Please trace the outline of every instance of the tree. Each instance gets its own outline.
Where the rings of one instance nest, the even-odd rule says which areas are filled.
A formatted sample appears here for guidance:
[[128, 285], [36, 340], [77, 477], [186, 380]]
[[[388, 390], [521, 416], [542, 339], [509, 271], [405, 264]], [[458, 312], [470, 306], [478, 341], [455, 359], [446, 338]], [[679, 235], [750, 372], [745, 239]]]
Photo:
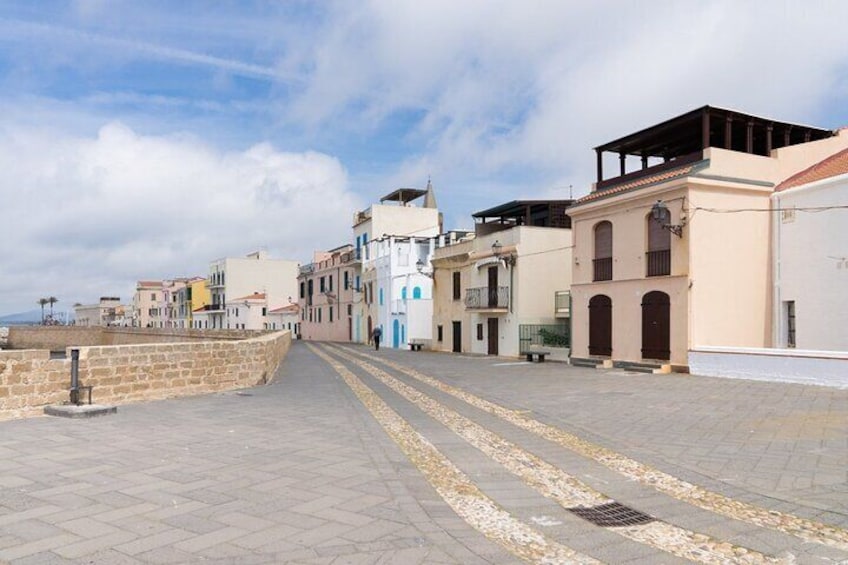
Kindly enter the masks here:
[[47, 300], [50, 306], [50, 314], [51, 320], [53, 317], [53, 305], [59, 301], [56, 297], [52, 296], [50, 296]]
[[41, 320], [42, 326], [44, 323], [44, 308], [49, 302], [49, 300], [45, 298], [39, 298], [37, 302], [41, 307]]

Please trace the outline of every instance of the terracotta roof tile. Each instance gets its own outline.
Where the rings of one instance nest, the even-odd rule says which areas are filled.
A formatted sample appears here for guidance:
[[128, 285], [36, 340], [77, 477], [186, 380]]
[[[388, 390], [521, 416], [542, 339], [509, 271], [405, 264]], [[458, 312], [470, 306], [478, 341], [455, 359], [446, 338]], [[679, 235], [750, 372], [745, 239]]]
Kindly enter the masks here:
[[253, 294], [241, 297], [235, 299], [235, 301], [244, 300], [265, 300], [267, 296], [263, 293], [253, 293]]
[[272, 314], [281, 313], [297, 313], [300, 309], [299, 305], [295, 304], [292, 304], [285, 306], [270, 311], [268, 312]]
[[682, 167], [662, 172], [657, 174], [639, 178], [632, 181], [623, 183], [612, 188], [596, 191], [579, 199], [574, 205], [578, 205], [596, 200], [600, 198], [617, 194], [636, 188], [684, 176], [686, 176], [691, 173], [695, 165], [691, 164]]
[[836, 176], [848, 173], [848, 148], [832, 155], [783, 181], [774, 191], [777, 192]]
[[163, 282], [161, 281], [138, 281], [137, 286], [140, 287], [159, 287], [163, 286]]

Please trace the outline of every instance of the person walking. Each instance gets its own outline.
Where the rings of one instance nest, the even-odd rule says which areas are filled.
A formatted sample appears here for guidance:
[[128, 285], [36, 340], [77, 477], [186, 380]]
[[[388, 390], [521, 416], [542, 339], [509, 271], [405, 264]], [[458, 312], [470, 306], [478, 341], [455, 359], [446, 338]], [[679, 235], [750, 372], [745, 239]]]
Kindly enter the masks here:
[[382, 331], [380, 327], [375, 327], [372, 333], [372, 338], [375, 348], [378, 352], [380, 347], [380, 342], [382, 334]]

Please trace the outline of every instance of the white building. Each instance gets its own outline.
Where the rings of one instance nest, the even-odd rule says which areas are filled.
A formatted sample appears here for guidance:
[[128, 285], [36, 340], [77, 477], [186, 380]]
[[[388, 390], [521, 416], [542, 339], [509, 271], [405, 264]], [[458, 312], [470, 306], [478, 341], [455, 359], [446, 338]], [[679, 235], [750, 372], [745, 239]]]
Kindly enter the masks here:
[[296, 336], [299, 332], [299, 318], [300, 308], [298, 304], [292, 304], [269, 311], [266, 317], [265, 329], [273, 331], [286, 330], [290, 331]]
[[[222, 258], [210, 263], [208, 282], [211, 295], [211, 304], [206, 307], [206, 315], [195, 313], [197, 320], [210, 329], [235, 329], [247, 324], [242, 319], [236, 320], [234, 310], [228, 307], [230, 300], [259, 294], [264, 295], [266, 312], [290, 304], [297, 296], [298, 263], [294, 261], [268, 258], [267, 252], [259, 251], [242, 258]], [[263, 320], [255, 329], [262, 329], [265, 325]]]
[[781, 183], [771, 197], [773, 209], [780, 210], [774, 214], [772, 234], [773, 255], [773, 344], [779, 348], [848, 352], [848, 245], [848, 210], [844, 209], [848, 201], [848, 148], [835, 154]]
[[103, 326], [128, 325], [125, 316], [125, 307], [121, 305], [119, 297], [101, 297], [97, 304], [89, 305], [79, 305], [74, 307], [75, 315], [75, 325], [82, 326]]
[[[390, 347], [403, 347], [411, 340], [430, 340], [432, 330], [432, 278], [418, 272], [416, 264], [420, 261], [425, 272], [429, 271], [429, 260], [433, 250], [435, 237], [441, 232], [441, 215], [437, 209], [432, 185], [428, 182], [426, 190], [406, 188], [396, 190], [382, 198], [379, 204], [356, 214], [354, 218], [355, 255], [362, 260], [361, 280], [357, 275], [353, 286], [360, 289], [363, 298], [354, 305], [354, 341], [366, 342], [374, 327], [381, 327], [383, 343]], [[419, 206], [411, 204], [422, 197], [424, 202]]]

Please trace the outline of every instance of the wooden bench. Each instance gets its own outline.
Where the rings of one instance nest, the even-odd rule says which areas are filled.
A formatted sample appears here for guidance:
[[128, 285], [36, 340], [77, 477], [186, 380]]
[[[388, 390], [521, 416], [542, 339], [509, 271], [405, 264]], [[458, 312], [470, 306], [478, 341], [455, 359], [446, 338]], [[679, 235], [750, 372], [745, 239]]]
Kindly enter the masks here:
[[423, 346], [422, 342], [415, 341], [411, 341], [410, 340], [409, 345], [411, 351], [421, 351]]
[[533, 362], [535, 358], [540, 363], [545, 361], [545, 357], [551, 353], [549, 351], [535, 350], [533, 351], [528, 351], [524, 352], [524, 356], [525, 355], [528, 362]]

